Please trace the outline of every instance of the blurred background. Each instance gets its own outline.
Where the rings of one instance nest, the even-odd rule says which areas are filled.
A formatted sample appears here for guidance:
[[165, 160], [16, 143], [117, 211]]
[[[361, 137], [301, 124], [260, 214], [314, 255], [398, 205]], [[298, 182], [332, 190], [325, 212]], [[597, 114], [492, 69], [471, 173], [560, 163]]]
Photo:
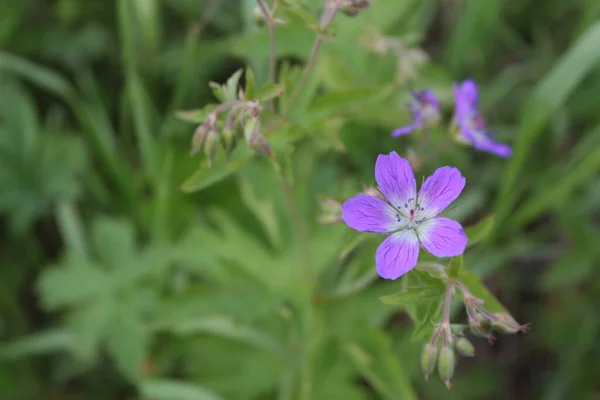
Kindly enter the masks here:
[[[269, 38], [254, 0], [7, 0], [0, 2], [0, 399], [199, 399], [599, 399], [600, 267], [600, 2], [596, 0], [377, 0], [356, 15], [337, 14], [304, 90], [281, 126], [263, 131], [281, 162], [288, 185], [280, 183], [267, 158], [257, 155], [236, 171], [219, 161], [208, 170], [204, 154], [188, 155], [195, 125], [177, 118], [179, 110], [194, 110], [216, 101], [208, 82], [224, 83], [237, 69], [250, 66], [259, 85], [268, 81]], [[465, 253], [465, 269], [481, 276], [490, 291], [521, 323], [532, 322], [530, 333], [500, 336], [494, 346], [474, 337], [476, 356], [459, 362], [450, 392], [435, 376], [425, 383], [418, 364], [423, 342], [410, 340], [414, 325], [401, 306], [384, 305], [377, 297], [400, 290], [400, 283], [379, 280], [374, 271], [374, 252], [382, 237], [357, 235], [342, 224], [319, 224], [320, 198], [345, 199], [372, 184], [375, 156], [394, 150], [404, 154], [417, 144], [417, 136], [390, 139], [390, 131], [411, 121], [405, 105], [411, 89], [431, 89], [440, 96], [447, 121], [452, 113], [452, 83], [471, 77], [481, 85], [481, 107], [498, 139], [514, 147], [514, 155], [506, 160], [457, 144], [422, 164], [423, 177], [442, 165], [457, 165], [468, 179], [466, 189], [451, 214], [467, 227], [495, 214], [495, 224], [487, 239]], [[277, 26], [278, 79], [287, 95], [292, 91], [317, 35], [310, 26], [324, 9], [319, 0], [280, 1], [275, 15], [286, 22]], [[444, 141], [448, 129], [444, 124], [432, 134], [433, 143]], [[467, 321], [459, 306], [452, 320]]]

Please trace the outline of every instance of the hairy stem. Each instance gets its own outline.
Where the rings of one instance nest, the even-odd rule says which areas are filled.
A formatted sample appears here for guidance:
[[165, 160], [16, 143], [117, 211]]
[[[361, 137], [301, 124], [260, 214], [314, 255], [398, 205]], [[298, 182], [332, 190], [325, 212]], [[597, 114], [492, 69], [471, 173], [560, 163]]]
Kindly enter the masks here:
[[444, 346], [448, 345], [449, 338], [451, 337], [450, 326], [450, 314], [454, 288], [455, 284], [454, 280], [448, 281], [445, 295], [443, 313], [441, 327], [444, 331], [444, 335], [442, 337]]
[[[324, 37], [323, 33], [319, 33], [313, 45], [310, 57], [298, 83], [295, 88], [287, 103], [286, 110], [289, 111], [291, 107], [304, 87], [314, 68], [315, 63], [319, 53]], [[320, 27], [321, 31], [325, 31], [331, 23], [339, 10], [339, 3], [335, 0], [328, 4], [320, 19]]]
[[276, 76], [277, 57], [276, 54], [276, 23], [273, 16], [272, 11], [269, 10], [267, 6], [263, 0], [256, 0], [266, 20], [269, 35], [270, 45], [269, 73], [269, 81], [275, 84]]

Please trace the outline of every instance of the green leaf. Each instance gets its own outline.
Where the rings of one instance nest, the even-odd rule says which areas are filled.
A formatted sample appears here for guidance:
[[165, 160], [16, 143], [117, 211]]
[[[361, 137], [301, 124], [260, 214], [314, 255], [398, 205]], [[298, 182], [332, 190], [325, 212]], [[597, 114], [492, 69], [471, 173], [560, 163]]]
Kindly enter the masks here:
[[38, 355], [55, 353], [56, 352], [69, 350], [71, 343], [71, 335], [66, 331], [58, 329], [44, 331], [20, 338], [11, 342], [0, 344], [0, 359], [15, 359]]
[[116, 308], [111, 322], [107, 328], [107, 345], [108, 349], [120, 370], [130, 379], [135, 381], [140, 377], [142, 365], [149, 346], [150, 339], [148, 335], [148, 331], [139, 320], [136, 312], [128, 306]]
[[471, 247], [480, 242], [486, 239], [493, 229], [495, 222], [495, 217], [493, 214], [488, 216], [473, 226], [467, 227], [465, 230], [468, 240], [467, 248]]
[[222, 316], [214, 316], [210, 317], [205, 317], [176, 324], [167, 329], [176, 334], [184, 336], [202, 334], [210, 334], [243, 342], [260, 349], [266, 350], [285, 359], [289, 359], [293, 356], [282, 343], [266, 333], [253, 328], [237, 323], [228, 317]]
[[209, 104], [200, 109], [176, 111], [176, 116], [181, 120], [187, 122], [195, 123], [199, 124], [203, 122], [208, 116], [217, 106], [217, 104]]
[[224, 154], [213, 162], [211, 167], [205, 162], [200, 168], [181, 185], [181, 190], [187, 193], [198, 191], [206, 188], [226, 178], [232, 174], [245, 164], [252, 156], [254, 152], [244, 145], [239, 145], [231, 154], [228, 160]]
[[92, 237], [94, 246], [103, 262], [115, 269], [121, 267], [120, 263], [126, 263], [134, 257], [135, 253], [135, 231], [133, 225], [127, 221], [110, 218], [98, 218], [93, 222], [92, 229]]
[[284, 91], [284, 87], [282, 85], [276, 84], [270, 82], [266, 82], [260, 89], [258, 89], [253, 97], [247, 97], [250, 98], [255, 98], [262, 102], [266, 102], [272, 99], [282, 95]]
[[227, 101], [234, 100], [238, 97], [238, 87], [239, 81], [242, 75], [243, 71], [242, 69], [238, 69], [227, 81], [225, 87], [227, 97]]
[[463, 258], [463, 254], [458, 256], [452, 257], [447, 267], [446, 268], [446, 272], [449, 277], [453, 278], [457, 278], [461, 273], [463, 269], [464, 262]]
[[508, 312], [504, 306], [496, 299], [494, 295], [490, 293], [486, 286], [483, 284], [478, 276], [468, 271], [464, 270], [461, 276], [457, 280], [464, 284], [472, 295], [485, 301], [484, 306], [490, 313], [500, 312]]
[[395, 354], [392, 348], [390, 339], [381, 331], [366, 324], [362, 329], [361, 341], [357, 343], [351, 343], [347, 345], [347, 351], [356, 366], [361, 373], [383, 398], [393, 400], [401, 399], [406, 400], [417, 399], [417, 396], [411, 384], [406, 370], [400, 361], [401, 357]]
[[72, 334], [72, 339], [71, 350], [78, 359], [85, 362], [91, 362], [95, 359], [101, 341], [105, 334], [105, 328], [110, 316], [111, 308], [114, 304], [109, 301], [101, 301], [97, 302], [90, 302], [89, 306], [74, 310], [68, 314], [67, 322]]
[[61, 307], [71, 305], [78, 304], [96, 297], [100, 295], [109, 295], [111, 288], [111, 282], [108, 276], [96, 265], [87, 260], [74, 256], [68, 256], [63, 265], [56, 267], [52, 267], [44, 271], [38, 283], [38, 289], [43, 307], [48, 310], [54, 310]]
[[340, 112], [348, 112], [382, 100], [387, 96], [391, 94], [394, 88], [392, 84], [384, 87], [378, 86], [374, 86], [348, 89], [328, 93], [316, 99], [308, 108], [308, 113], [314, 118], [318, 118], [327, 117]]
[[516, 136], [517, 140], [514, 147], [514, 151], [505, 174], [496, 206], [496, 216], [499, 221], [504, 221], [509, 215], [510, 211], [516, 200], [517, 192], [515, 187], [526, 163], [530, 152], [540, 134], [544, 131], [544, 127], [550, 118], [565, 102], [575, 89], [584, 79], [600, 62], [600, 52], [596, 51], [597, 45], [600, 40], [600, 22], [595, 22], [569, 49], [560, 59], [552, 69], [536, 87], [530, 100], [525, 107], [519, 132]]
[[422, 301], [437, 298], [444, 293], [444, 287], [440, 281], [440, 285], [432, 286], [409, 287], [402, 291], [397, 293], [385, 296], [381, 296], [380, 300], [385, 303], [391, 305], [405, 305], [409, 303], [421, 302]]
[[246, 99], [251, 99], [255, 98], [256, 84], [254, 75], [252, 69], [248, 66], [245, 71], [246, 84], [244, 94]]
[[213, 392], [200, 386], [180, 381], [165, 379], [154, 379], [152, 380], [145, 380], [138, 384], [138, 388], [142, 396], [147, 399], [174, 400], [221, 400], [222, 398]]

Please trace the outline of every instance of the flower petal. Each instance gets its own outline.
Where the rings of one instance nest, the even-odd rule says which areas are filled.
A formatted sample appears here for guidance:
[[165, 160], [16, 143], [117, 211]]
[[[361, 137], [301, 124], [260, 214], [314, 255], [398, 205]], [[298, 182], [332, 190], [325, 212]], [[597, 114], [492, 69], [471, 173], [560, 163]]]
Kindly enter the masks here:
[[419, 252], [419, 246], [418, 239], [414, 230], [405, 230], [393, 234], [386, 238], [376, 251], [376, 269], [378, 273], [382, 278], [394, 280], [411, 270], [416, 265]]
[[397, 137], [405, 135], [410, 133], [417, 128], [417, 124], [410, 124], [412, 125], [405, 126], [394, 130], [391, 135], [393, 137]]
[[504, 158], [511, 156], [512, 152], [511, 146], [493, 141], [489, 132], [471, 129], [468, 128], [466, 124], [461, 124], [461, 130], [464, 136], [470, 141], [474, 148], [491, 153]]
[[363, 195], [359, 195], [348, 200], [342, 205], [342, 218], [349, 227], [361, 232], [369, 232], [386, 233], [396, 229], [398, 223], [397, 212], [388, 204], [382, 199], [375, 197]]
[[379, 155], [376, 162], [375, 171], [375, 178], [379, 186], [381, 191], [391, 205], [395, 207], [406, 215], [409, 213], [409, 209], [414, 207], [414, 203], [416, 198], [416, 181], [411, 167], [408, 161], [400, 156], [395, 152], [392, 152], [388, 155]]
[[463, 253], [467, 245], [468, 239], [461, 226], [457, 221], [442, 217], [429, 219], [418, 226], [417, 231], [418, 237], [420, 242], [427, 251], [437, 257], [451, 257], [459, 255]]
[[429, 219], [439, 214], [459, 196], [465, 186], [466, 180], [458, 169], [454, 167], [445, 166], [437, 169], [431, 176], [426, 179], [418, 194], [418, 207], [416, 219]]
[[475, 107], [478, 101], [478, 91], [476, 83], [472, 79], [467, 79], [462, 82], [460, 89], [463, 99], [467, 102], [472, 106]]

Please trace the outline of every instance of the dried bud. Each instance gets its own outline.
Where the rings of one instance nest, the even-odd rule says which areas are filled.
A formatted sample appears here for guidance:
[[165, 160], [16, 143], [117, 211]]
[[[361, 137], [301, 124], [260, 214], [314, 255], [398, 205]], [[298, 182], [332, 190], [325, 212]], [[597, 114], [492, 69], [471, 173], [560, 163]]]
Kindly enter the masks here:
[[512, 316], [507, 313], [503, 312], [504, 313], [497, 313], [493, 314], [494, 318], [493, 321], [494, 327], [502, 332], [507, 333], [515, 333], [520, 331], [527, 332], [529, 329], [529, 324], [522, 325], [517, 322]]
[[383, 200], [385, 200], [384, 196], [381, 193], [377, 188], [371, 187], [363, 186], [363, 190], [362, 194], [373, 197], [377, 197]]
[[341, 210], [342, 204], [338, 201], [334, 199], [330, 198], [325, 198], [320, 201], [321, 210], [321, 214], [317, 218], [317, 222], [324, 224], [333, 224], [337, 223], [341, 221]]
[[359, 14], [362, 10], [367, 8], [371, 6], [371, 2], [368, 0], [346, 0], [342, 2], [341, 11], [345, 14], [353, 17]]
[[422, 167], [422, 163], [417, 153], [411, 148], [409, 148], [407, 154], [407, 159], [409, 162], [413, 170], [416, 172], [420, 171], [421, 167]]
[[430, 344], [432, 343], [427, 343], [424, 347], [421, 356], [421, 367], [424, 374], [425, 380], [428, 380], [429, 376], [435, 367], [437, 359], [438, 351], [437, 346]]
[[203, 123], [203, 124], [199, 125], [193, 135], [192, 140], [192, 148], [189, 155], [194, 155], [201, 149], [207, 136], [209, 131], [207, 125]]
[[259, 6], [256, 6], [252, 11], [252, 18], [256, 25], [259, 26], [263, 26], [266, 22], [266, 18], [263, 12]]
[[442, 347], [440, 351], [438, 362], [438, 372], [440, 379], [444, 382], [448, 389], [450, 389], [451, 385], [450, 381], [453, 375], [455, 366], [455, 355], [453, 350], [449, 347]]
[[488, 320], [480, 320], [475, 323], [470, 323], [470, 329], [472, 333], [476, 336], [486, 338], [492, 345], [496, 339], [491, 333], [491, 326]]
[[211, 166], [213, 160], [217, 150], [217, 147], [219, 143], [218, 139], [219, 139], [218, 133], [215, 129], [211, 129], [206, 136], [205, 141], [203, 147], [205, 156], [206, 156], [209, 166]]
[[459, 337], [456, 341], [455, 346], [457, 350], [461, 355], [465, 356], [470, 357], [474, 356], [474, 347], [471, 343], [470, 341], [463, 337]]

